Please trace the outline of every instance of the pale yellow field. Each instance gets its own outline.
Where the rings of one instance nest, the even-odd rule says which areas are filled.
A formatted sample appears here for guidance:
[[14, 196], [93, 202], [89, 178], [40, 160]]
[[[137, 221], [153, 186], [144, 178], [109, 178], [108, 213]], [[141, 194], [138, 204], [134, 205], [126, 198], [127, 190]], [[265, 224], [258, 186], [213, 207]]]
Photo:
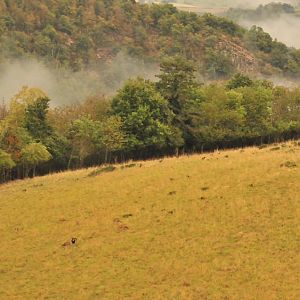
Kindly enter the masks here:
[[[134, 167], [121, 169], [89, 178], [91, 169], [63, 173], [50, 176], [15, 182], [0, 186], [0, 299], [300, 299], [300, 221], [300, 145], [291, 143], [262, 149], [255, 148], [145, 162]], [[73, 236], [78, 239], [76, 244], [64, 246]]]

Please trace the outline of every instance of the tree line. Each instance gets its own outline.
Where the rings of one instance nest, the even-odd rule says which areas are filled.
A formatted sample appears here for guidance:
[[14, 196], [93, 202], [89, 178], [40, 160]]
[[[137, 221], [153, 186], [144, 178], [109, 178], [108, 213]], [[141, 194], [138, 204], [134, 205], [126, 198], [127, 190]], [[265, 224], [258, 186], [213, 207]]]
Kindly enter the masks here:
[[300, 88], [289, 89], [281, 86], [274, 86], [270, 81], [254, 79], [239, 73], [234, 75], [230, 80], [204, 85], [197, 81], [193, 63], [178, 56], [163, 59], [157, 79], [152, 81], [141, 78], [131, 79], [110, 99], [100, 96], [89, 97], [84, 103], [52, 108], [48, 96], [40, 89], [25, 87], [6, 104], [0, 105], [0, 176], [2, 181], [46, 174], [50, 172], [125, 161], [131, 159], [144, 159], [190, 152], [210, 151], [217, 148], [242, 147], [249, 145], [273, 142], [298, 137], [300, 132]]

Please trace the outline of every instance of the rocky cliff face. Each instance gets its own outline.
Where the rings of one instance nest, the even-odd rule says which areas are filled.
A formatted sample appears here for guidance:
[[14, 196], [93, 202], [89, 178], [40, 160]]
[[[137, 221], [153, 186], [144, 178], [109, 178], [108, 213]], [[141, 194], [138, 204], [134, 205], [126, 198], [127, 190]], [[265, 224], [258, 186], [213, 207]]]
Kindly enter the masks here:
[[248, 50], [246, 48], [231, 40], [227, 37], [222, 35], [222, 39], [218, 42], [216, 46], [218, 50], [222, 52], [225, 56], [229, 57], [236, 69], [240, 71], [248, 73], [257, 72], [258, 70], [258, 61], [254, 55]]

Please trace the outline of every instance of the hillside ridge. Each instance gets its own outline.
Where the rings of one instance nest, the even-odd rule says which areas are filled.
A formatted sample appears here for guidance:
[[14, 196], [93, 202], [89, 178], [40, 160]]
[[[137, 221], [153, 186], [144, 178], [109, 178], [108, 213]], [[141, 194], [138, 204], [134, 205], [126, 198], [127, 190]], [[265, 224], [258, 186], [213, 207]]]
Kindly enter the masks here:
[[[80, 2], [72, 0], [66, 2], [29, 0], [25, 2], [21, 1], [9, 1], [0, 0], [0, 7], [1, 22], [0, 39], [1, 50], [0, 58], [3, 62], [8, 59], [29, 56], [39, 58], [59, 68], [67, 67], [73, 70], [80, 70], [87, 67], [94, 68], [103, 61], [111, 61], [121, 52], [146, 61], [158, 62], [162, 56], [182, 55], [195, 61], [198, 71], [203, 75], [214, 78], [228, 76], [238, 70], [268, 74], [272, 73], [277, 74], [282, 73], [288, 76], [296, 76], [300, 74], [300, 52], [275, 41], [267, 34], [255, 29], [248, 31], [230, 20], [208, 14], [200, 16], [193, 13], [178, 11], [173, 5], [142, 5], [133, 1], [113, 0], [109, 1], [95, 0]], [[224, 52], [220, 46], [225, 40], [232, 45]], [[257, 60], [256, 68], [250, 63], [250, 56]], [[212, 64], [218, 65], [211, 69]]]

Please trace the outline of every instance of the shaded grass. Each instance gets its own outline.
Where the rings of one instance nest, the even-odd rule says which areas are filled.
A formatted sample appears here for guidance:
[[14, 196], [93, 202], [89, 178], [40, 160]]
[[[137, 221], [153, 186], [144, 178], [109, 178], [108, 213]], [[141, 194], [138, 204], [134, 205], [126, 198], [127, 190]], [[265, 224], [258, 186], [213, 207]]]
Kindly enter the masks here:
[[[15, 182], [0, 186], [0, 286], [0, 299], [227, 299], [299, 299], [299, 250], [300, 246], [299, 225], [300, 210], [299, 199], [300, 167], [287, 168], [279, 167], [289, 160], [300, 166], [300, 147], [295, 144], [287, 144], [276, 151], [270, 151], [269, 147], [259, 150], [255, 148], [223, 152], [201, 155], [143, 162], [143, 168], [118, 168], [112, 172], [104, 173], [100, 176], [86, 176], [97, 169], [90, 169], [52, 175], [45, 177]], [[73, 237], [78, 239], [75, 245], [61, 247]]]
[[87, 175], [90, 177], [92, 177], [97, 176], [104, 173], [111, 172], [115, 171], [116, 169], [116, 167], [111, 165], [97, 169], [94, 170]]

